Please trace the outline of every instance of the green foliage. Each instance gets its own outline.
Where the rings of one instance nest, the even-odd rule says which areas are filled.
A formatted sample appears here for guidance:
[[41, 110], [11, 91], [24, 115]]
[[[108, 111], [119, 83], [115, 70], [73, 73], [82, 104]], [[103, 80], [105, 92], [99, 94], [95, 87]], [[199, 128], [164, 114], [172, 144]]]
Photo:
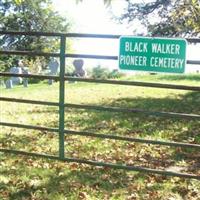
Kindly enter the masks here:
[[71, 64], [66, 64], [65, 71], [65, 75], [68, 76], [73, 76], [74, 72], [74, 68], [72, 64], [70, 63]]
[[123, 77], [124, 75], [124, 74], [115, 69], [116, 70], [113, 70], [109, 73], [108, 78], [112, 79], [119, 78]]
[[[0, 24], [1, 30], [27, 31], [33, 31], [52, 32], [56, 30], [60, 32], [67, 32], [70, 27], [70, 23], [56, 12], [54, 11], [50, 0], [23, 0], [19, 1], [11, 0], [2, 0], [1, 5], [0, 13], [1, 19]], [[7, 46], [7, 48], [13, 47], [18, 50], [35, 50], [39, 51], [58, 50], [58, 41], [54, 39], [53, 40], [46, 37], [27, 37], [15, 36], [5, 35], [1, 40], [1, 47]]]
[[119, 72], [117, 71], [119, 70], [113, 70], [111, 71], [107, 68], [102, 68], [100, 65], [92, 69], [91, 76], [92, 78], [101, 79], [110, 79], [119, 78], [123, 76], [124, 76], [124, 74]]
[[[53, 9], [52, 5], [51, 0], [2, 0], [0, 3], [0, 29], [6, 31], [24, 31], [31, 32], [29, 31], [54, 32], [68, 32], [71, 25], [69, 21], [62, 17], [56, 12]], [[4, 35], [0, 37], [0, 49], [15, 50], [22, 50], [42, 52], [58, 52], [60, 43], [58, 38], [50, 37], [21, 36], [19, 35]], [[0, 68], [1, 71], [5, 71], [9, 67], [9, 63], [6, 63], [7, 60], [13, 58], [9, 56], [2, 56], [1, 54], [0, 59], [3, 63]], [[29, 58], [30, 61], [33, 58]]]
[[190, 1], [186, 0], [156, 0], [151, 2], [145, 3], [144, 1], [141, 3], [136, 3], [132, 0], [126, 0], [127, 6], [120, 18], [120, 21], [123, 22], [124, 20], [130, 23], [137, 18], [139, 19], [144, 26], [147, 27], [148, 35], [155, 36], [196, 36], [200, 35], [200, 5], [198, 0], [194, 0]]
[[96, 67], [94, 69], [93, 67], [92, 74], [92, 78], [94, 78], [99, 79], [97, 78], [102, 79], [106, 79], [108, 77], [109, 71], [107, 68], [102, 68], [100, 65]]
[[1, 72], [5, 72], [6, 70], [12, 66], [14, 59], [15, 61], [16, 56], [9, 56], [9, 57], [4, 55], [0, 55], [0, 70]]

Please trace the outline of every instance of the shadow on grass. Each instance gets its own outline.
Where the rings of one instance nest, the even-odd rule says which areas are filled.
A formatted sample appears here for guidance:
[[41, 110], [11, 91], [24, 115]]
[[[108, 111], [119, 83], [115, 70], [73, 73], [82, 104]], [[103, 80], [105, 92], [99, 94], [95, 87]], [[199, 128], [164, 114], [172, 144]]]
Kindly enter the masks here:
[[[118, 190], [122, 190], [126, 191], [126, 195], [133, 192], [132, 188], [128, 188], [134, 183], [141, 182], [145, 189], [145, 179], [148, 183], [150, 176], [146, 174], [133, 172], [133, 173], [128, 172], [124, 170], [115, 170], [107, 168], [97, 168], [88, 166], [69, 164], [67, 172], [65, 169], [57, 170], [53, 169], [48, 172], [48, 176], [43, 177], [42, 172], [46, 169], [39, 169], [36, 173], [32, 173], [32, 176], [41, 180], [41, 184], [37, 185], [32, 185], [28, 182], [23, 183], [25, 186], [20, 188], [20, 184], [15, 186], [17, 187], [15, 191], [10, 192], [9, 199], [12, 200], [16, 200], [24, 198], [31, 198], [36, 193], [40, 194], [41, 199], [47, 197], [44, 199], [52, 199], [53, 194], [60, 194], [71, 199], [88, 199], [86, 198], [81, 198], [80, 194], [88, 194], [92, 196], [95, 195], [98, 199], [100, 198], [105, 199], [102, 197], [106, 196], [109, 197], [113, 195], [114, 192]], [[161, 177], [151, 175], [151, 179], [153, 176], [158, 182], [162, 182], [167, 178], [160, 176]], [[24, 173], [29, 174], [29, 170], [26, 171], [26, 166], [24, 169]], [[42, 183], [42, 179], [46, 179], [46, 181]], [[73, 170], [69, 168], [73, 166]], [[74, 168], [75, 165], [78, 168]], [[89, 187], [89, 192], [87, 191]]]
[[120, 98], [115, 101], [112, 102], [111, 105], [116, 106], [123, 107], [136, 108], [143, 109], [151, 111], [161, 111], [172, 112], [193, 113], [200, 114], [200, 105], [199, 107], [200, 99], [200, 93], [198, 92], [188, 92], [188, 93], [184, 95], [180, 95], [175, 98], [170, 97], [168, 98], [144, 98], [140, 97], [132, 99], [133, 98]]
[[[164, 117], [149, 116], [142, 114], [130, 114], [114, 113], [95, 111], [84, 111], [72, 109], [70, 113], [76, 113], [77, 121], [71, 120], [66, 121], [66, 127], [70, 128], [71, 123], [75, 124], [75, 127], [79, 127], [81, 130], [107, 134], [120, 135], [132, 137], [146, 138], [156, 140], [162, 140], [193, 143], [200, 144], [200, 138], [199, 134], [200, 130], [200, 121], [198, 120], [180, 119]], [[124, 98], [120, 98], [106, 105], [111, 106], [125, 107], [132, 108], [137, 108], [152, 111], [161, 111], [182, 113], [195, 114], [200, 114], [200, 93], [196, 92], [188, 92], [187, 94], [178, 96], [178, 99], [172, 98]], [[171, 155], [167, 154], [163, 159], [166, 161], [161, 164], [165, 167], [176, 164], [170, 160], [172, 159], [177, 161], [186, 160], [190, 160], [188, 163], [188, 169], [197, 172], [198, 168], [193, 167], [198, 163], [200, 156], [193, 157], [189, 159], [191, 155], [193, 154], [198, 155], [198, 149], [178, 148], [173, 148]], [[148, 155], [144, 160], [156, 166], [162, 162]]]
[[[142, 114], [130, 114], [114, 113], [95, 111], [87, 111], [76, 109], [67, 109], [66, 114], [66, 120], [65, 124], [68, 129], [78, 129], [88, 131], [92, 131], [100, 133], [112, 133], [129, 136], [138, 137], [148, 137], [152, 138], [161, 137], [167, 140], [182, 141], [193, 141], [199, 144], [200, 120], [169, 119], [169, 118], [147, 116]], [[52, 170], [47, 176], [40, 175], [40, 179], [46, 178], [49, 180], [38, 186], [31, 185], [27, 183], [21, 189], [19, 184], [15, 192], [10, 192], [10, 199], [16, 199], [29, 198], [34, 193], [38, 191], [42, 192], [45, 187], [46, 194], [59, 192], [69, 196], [80, 191], [84, 191], [85, 187], [93, 188], [94, 191], [105, 191], [109, 196], [114, 191], [118, 189], [126, 189], [131, 182], [141, 179], [149, 178], [142, 173], [136, 173], [131, 178], [127, 171], [121, 170], [115, 170], [87, 167], [81, 167], [81, 165], [75, 165], [75, 170], [73, 166], [68, 172]], [[200, 100], [200, 94], [197, 92], [189, 92], [186, 94], [178, 97], [178, 99], [172, 98], [130, 98], [120, 98], [110, 103], [104, 102], [103, 103], [109, 106], [114, 106], [145, 109], [151, 111], [159, 111], [180, 112], [200, 114], [200, 108], [199, 104]], [[185, 153], [176, 148], [172, 153], [172, 157], [177, 158], [179, 160], [187, 157], [179, 157]], [[26, 144], [32, 144], [31, 138], [25, 138], [23, 142]], [[18, 175], [27, 174], [31, 171], [25, 169]], [[187, 156], [194, 155], [194, 151], [187, 151]], [[9, 169], [2, 170], [5, 175], [10, 173]], [[199, 157], [193, 159], [192, 163], [198, 163]], [[16, 138], [10, 138], [7, 142], [11, 142]], [[171, 159], [167, 154], [165, 160]], [[3, 187], [13, 187], [11, 182], [10, 185]], [[151, 157], [145, 159], [151, 162]], [[6, 141], [5, 137], [2, 142]], [[173, 163], [169, 163], [170, 167]], [[194, 172], [198, 171], [194, 168]]]
[[[118, 135], [133, 137], [146, 138], [154, 140], [164, 140], [200, 144], [200, 138], [199, 134], [200, 130], [200, 120], [180, 119], [165, 117], [148, 116], [143, 114], [130, 114], [115, 113], [96, 111], [86, 111], [74, 109], [68, 109], [69, 117], [74, 115], [77, 117], [67, 118], [65, 126], [66, 124], [67, 129], [72, 129], [75, 127], [81, 130], [99, 133]], [[200, 114], [200, 93], [196, 92], [189, 92], [184, 95], [180, 95], [176, 98], [169, 97], [169, 98], [120, 98], [108, 104], [105, 101], [106, 106], [114, 106], [132, 108], [137, 108], [152, 111], [161, 111], [194, 114]], [[163, 158], [166, 162], [161, 163], [165, 167], [176, 164], [171, 159], [178, 161], [189, 159], [188, 163], [189, 167], [184, 167], [186, 171], [190, 170], [194, 172], [198, 172], [198, 168], [192, 167], [197, 164], [200, 156], [193, 157], [190, 159], [190, 155], [194, 154], [198, 155], [198, 149], [178, 148], [174, 148], [170, 151], [171, 155], [167, 154]], [[154, 159], [154, 155], [149, 154], [145, 159], [145, 161], [150, 162], [155, 166], [162, 162]], [[166, 152], [161, 149], [161, 154]]]
[[[5, 130], [1, 135], [0, 140], [0, 148], [4, 149], [13, 150], [17, 150], [34, 153], [44, 154], [57, 155], [58, 153], [58, 136], [52, 132], [42, 131], [39, 132], [30, 130], [28, 131], [24, 129], [21, 129], [25, 132], [24, 133], [18, 135], [19, 132], [15, 131], [15, 133], [10, 131], [7, 134]], [[17, 130], [19, 129], [14, 129]]]
[[[141, 136], [143, 137], [157, 134], [158, 132], [162, 132], [163, 138], [181, 141], [193, 136], [197, 136], [197, 134], [200, 130], [200, 125], [199, 120], [192, 120], [188, 119], [163, 117], [149, 116], [147, 114], [135, 113], [121, 113], [100, 111], [96, 111], [76, 109], [66, 109], [67, 116], [66, 117], [65, 126], [68, 129], [73, 128], [77, 128], [81, 130], [88, 131], [102, 132], [120, 134], [128, 136], [134, 135], [135, 136]], [[150, 111], [160, 111], [180, 113], [195, 114], [200, 114], [200, 93], [196, 92], [190, 92], [185, 95], [179, 96], [178, 99], [170, 98], [140, 98], [142, 97], [131, 99], [133, 98], [120, 98], [108, 104], [105, 101], [104, 105], [111, 106], [130, 108], [136, 108], [145, 110]]]

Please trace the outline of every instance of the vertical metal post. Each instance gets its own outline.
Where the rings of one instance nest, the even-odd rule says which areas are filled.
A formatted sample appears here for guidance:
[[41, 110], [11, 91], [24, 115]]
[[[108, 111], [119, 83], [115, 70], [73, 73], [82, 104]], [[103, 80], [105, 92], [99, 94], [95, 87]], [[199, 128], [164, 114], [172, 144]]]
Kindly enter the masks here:
[[65, 112], [64, 112], [65, 94], [65, 78], [64, 80], [65, 72], [65, 54], [66, 42], [66, 38], [63, 34], [60, 39], [60, 73], [59, 78], [60, 76], [59, 91], [59, 155], [60, 159], [64, 159], [65, 155], [64, 144], [64, 122], [65, 118], [64, 116]]

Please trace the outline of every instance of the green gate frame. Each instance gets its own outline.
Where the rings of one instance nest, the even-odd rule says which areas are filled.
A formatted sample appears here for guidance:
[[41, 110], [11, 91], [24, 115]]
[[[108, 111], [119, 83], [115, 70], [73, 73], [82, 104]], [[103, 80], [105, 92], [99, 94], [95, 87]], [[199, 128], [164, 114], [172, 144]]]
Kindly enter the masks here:
[[[111, 84], [135, 86], [182, 90], [188, 90], [200, 92], [200, 86], [190, 86], [166, 84], [130, 81], [108, 80], [85, 78], [77, 78], [65, 76], [65, 59], [69, 57], [74, 58], [106, 59], [111, 60], [118, 60], [117, 56], [96, 55], [76, 54], [70, 54], [66, 53], [66, 38], [91, 38], [114, 39], [119, 39], [121, 35], [110, 35], [88, 34], [66, 33], [35, 32], [24, 32], [0, 31], [0, 35], [17, 35], [34, 36], [38, 37], [42, 36], [51, 37], [58, 37], [60, 40], [60, 53], [49, 53], [25, 51], [7, 51], [1, 50], [0, 54], [13, 55], [39, 56], [50, 57], [56, 57], [60, 59], [60, 76], [53, 76], [30, 74], [16, 74], [0, 72], [0, 76], [9, 77], [19, 77], [45, 79], [51, 79], [59, 81], [59, 102], [51, 102], [31, 100], [19, 99], [3, 97], [0, 97], [0, 101], [15, 102], [20, 103], [44, 105], [51, 106], [55, 106], [59, 107], [59, 128], [52, 128], [19, 124], [4, 122], [0, 122], [0, 126], [14, 127], [44, 131], [55, 132], [59, 133], [59, 156], [27, 152], [23, 151], [0, 148], [0, 152], [24, 155], [71, 162], [82, 163], [97, 166], [111, 167], [117, 169], [122, 169], [163, 175], [197, 179], [200, 180], [200, 176], [191, 174], [160, 170], [136, 166], [132, 166], [101, 162], [89, 160], [65, 157], [64, 142], [64, 138], [65, 134], [95, 137], [105, 139], [110, 139], [133, 142], [152, 144], [162, 145], [185, 148], [194, 148], [200, 150], [200, 144], [183, 143], [179, 142], [150, 140], [139, 138], [133, 138], [120, 136], [110, 135], [81, 131], [65, 130], [64, 123], [65, 117], [64, 119], [65, 108], [91, 109], [95, 110], [104, 111], [128, 113], [143, 113], [147, 115], [160, 116], [158, 117], [181, 118], [192, 120], [200, 120], [200, 115], [193, 114], [166, 112], [157, 111], [157, 112], [138, 109], [131, 109], [115, 107], [84, 105], [65, 103], [65, 80], [94, 83]], [[188, 38], [187, 41], [191, 43], [200, 43], [200, 38]], [[194, 60], [187, 60], [187, 64], [200, 64], [200, 61]]]

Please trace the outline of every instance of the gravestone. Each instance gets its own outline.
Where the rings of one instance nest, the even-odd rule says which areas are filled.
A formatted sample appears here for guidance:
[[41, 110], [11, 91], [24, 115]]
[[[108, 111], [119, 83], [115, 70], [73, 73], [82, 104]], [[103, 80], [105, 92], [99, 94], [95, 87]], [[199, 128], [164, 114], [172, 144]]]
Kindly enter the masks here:
[[[9, 89], [13, 87], [15, 85], [21, 84], [22, 82], [22, 78], [20, 77], [12, 77], [8, 80], [7, 80], [5, 84], [6, 84], [6, 88]], [[9, 70], [10, 73], [17, 74], [22, 74], [22, 68], [20, 67], [15, 67], [17, 66], [13, 67]]]
[[[20, 61], [16, 61], [16, 66], [12, 67], [9, 71], [10, 73], [19, 74], [29, 74], [29, 72], [28, 67], [25, 67], [24, 64], [23, 60], [18, 60]], [[24, 77], [23, 79], [20, 77], [11, 77], [10, 79], [6, 81], [5, 86], [6, 84], [6, 88], [13, 88], [14, 85], [17, 85], [22, 83], [23, 81], [23, 86], [26, 87], [28, 87], [28, 79]]]
[[[24, 76], [23, 81], [23, 85], [24, 87], [28, 87], [28, 78], [25, 78]], [[29, 74], [29, 71], [27, 67], [23, 67], [22, 69], [22, 73], [25, 74]]]
[[75, 68], [75, 70], [73, 74], [75, 75], [73, 76], [82, 77], [86, 77], [86, 72], [83, 68], [84, 62], [82, 59], [77, 59], [73, 61], [73, 64]]
[[[10, 69], [10, 73], [18, 74], [22, 74], [22, 68], [20, 67], [13, 67]], [[11, 77], [11, 78], [13, 85], [17, 85], [22, 83], [22, 78], [20, 77]]]
[[[49, 63], [48, 65], [49, 69], [50, 70], [49, 75], [57, 75], [58, 71], [59, 65], [58, 61], [54, 58], [52, 58]], [[49, 85], [52, 85], [53, 84], [53, 80], [51, 79], [49, 79], [48, 82]]]
[[10, 79], [6, 81], [5, 84], [7, 89], [9, 89], [13, 88], [12, 80]]

